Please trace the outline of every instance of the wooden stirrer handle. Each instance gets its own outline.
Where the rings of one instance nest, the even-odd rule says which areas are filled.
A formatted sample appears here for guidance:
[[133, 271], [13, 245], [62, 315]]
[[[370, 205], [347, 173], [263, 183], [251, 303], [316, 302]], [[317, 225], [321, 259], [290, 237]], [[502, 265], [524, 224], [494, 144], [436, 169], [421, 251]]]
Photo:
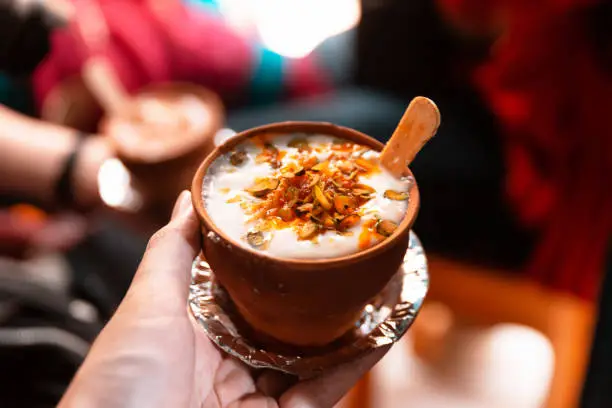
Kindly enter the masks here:
[[434, 136], [440, 124], [440, 114], [438, 109], [434, 102], [427, 98], [419, 96], [413, 99], [409, 105], [392, 136], [381, 153], [381, 162], [384, 167], [394, 175], [399, 178], [405, 175], [407, 166], [410, 164], [417, 154], [429, 139]]

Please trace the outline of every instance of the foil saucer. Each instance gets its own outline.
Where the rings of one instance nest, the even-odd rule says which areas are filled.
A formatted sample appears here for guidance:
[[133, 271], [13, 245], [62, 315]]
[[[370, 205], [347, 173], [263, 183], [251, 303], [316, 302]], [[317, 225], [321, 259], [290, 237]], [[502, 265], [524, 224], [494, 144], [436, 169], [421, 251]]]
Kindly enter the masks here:
[[360, 320], [356, 322], [353, 330], [341, 339], [316, 353], [300, 354], [265, 349], [249, 339], [248, 330], [242, 330], [229, 298], [223, 288], [219, 286], [208, 263], [199, 255], [195, 260], [192, 267], [192, 282], [190, 287], [189, 306], [193, 315], [209, 337], [219, 348], [250, 366], [259, 369], [272, 369], [305, 378], [315, 376], [329, 368], [354, 359], [374, 349], [395, 343], [403, 336], [416, 318], [428, 290], [429, 280], [426, 256], [418, 237], [411, 231], [408, 250], [405, 255], [403, 265], [383, 290], [364, 308]]

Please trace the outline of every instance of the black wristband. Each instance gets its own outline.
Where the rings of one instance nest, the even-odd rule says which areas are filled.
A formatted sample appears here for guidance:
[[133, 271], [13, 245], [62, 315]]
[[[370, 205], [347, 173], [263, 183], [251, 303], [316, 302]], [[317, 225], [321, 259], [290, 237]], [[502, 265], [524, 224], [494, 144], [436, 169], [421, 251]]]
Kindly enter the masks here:
[[79, 133], [73, 149], [65, 160], [61, 173], [55, 185], [55, 196], [59, 206], [72, 208], [75, 207], [73, 175], [81, 145], [85, 139], [86, 135]]

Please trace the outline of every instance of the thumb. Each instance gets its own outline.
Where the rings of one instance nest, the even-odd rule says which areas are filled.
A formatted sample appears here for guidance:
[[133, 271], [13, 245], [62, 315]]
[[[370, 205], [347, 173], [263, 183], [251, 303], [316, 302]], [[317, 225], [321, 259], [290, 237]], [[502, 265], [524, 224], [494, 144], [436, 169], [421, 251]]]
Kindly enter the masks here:
[[146, 296], [153, 296], [153, 303], [160, 305], [176, 304], [183, 308], [188, 295], [191, 278], [191, 270], [194, 259], [200, 250], [200, 244], [199, 221], [195, 213], [191, 200], [191, 194], [187, 191], [183, 191], [179, 197], [175, 205], [170, 222], [154, 234], [150, 239], [146, 250], [127, 296], [139, 294]]

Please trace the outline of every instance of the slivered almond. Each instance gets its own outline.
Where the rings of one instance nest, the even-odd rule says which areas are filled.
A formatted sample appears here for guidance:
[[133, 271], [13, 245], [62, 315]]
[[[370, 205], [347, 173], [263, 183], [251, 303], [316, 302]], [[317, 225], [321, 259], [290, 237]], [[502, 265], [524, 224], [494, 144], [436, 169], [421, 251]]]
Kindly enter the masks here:
[[313, 189], [314, 195], [316, 199], [321, 205], [325, 210], [329, 210], [332, 208], [332, 204], [319, 185], [315, 185]]

